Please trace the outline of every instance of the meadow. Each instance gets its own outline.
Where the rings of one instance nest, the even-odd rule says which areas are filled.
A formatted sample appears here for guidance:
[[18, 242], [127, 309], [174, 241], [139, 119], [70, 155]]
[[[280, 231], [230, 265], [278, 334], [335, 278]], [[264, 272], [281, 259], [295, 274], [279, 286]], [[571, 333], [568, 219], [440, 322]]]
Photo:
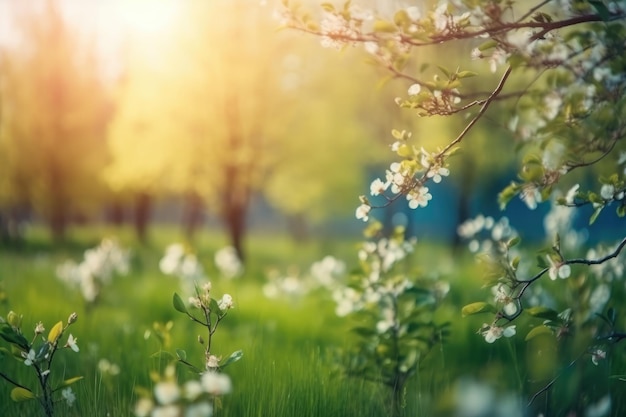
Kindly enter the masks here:
[[[74, 311], [79, 315], [71, 331], [78, 339], [79, 353], [60, 351], [53, 367], [64, 378], [80, 375], [85, 378], [73, 385], [77, 400], [71, 408], [59, 401], [55, 416], [131, 416], [137, 400], [137, 387], [152, 388], [150, 372], [161, 372], [173, 359], [176, 348], [186, 349], [189, 361], [201, 363], [203, 352], [196, 339], [200, 329], [172, 307], [172, 293], [181, 291], [178, 281], [160, 272], [158, 265], [166, 245], [182, 240], [177, 230], [160, 227], [154, 230], [148, 245], [138, 245], [129, 230], [91, 227], [73, 230], [66, 245], [53, 245], [42, 230], [32, 229], [23, 244], [3, 247], [0, 253], [0, 281], [6, 297], [0, 308], [2, 318], [11, 310], [23, 315], [25, 334], [40, 320], [48, 328]], [[219, 277], [212, 263], [213, 254], [224, 245], [219, 233], [203, 232], [194, 244], [199, 260], [203, 263], [217, 297], [224, 293], [232, 294], [235, 306], [221, 324], [214, 340], [214, 351], [224, 355], [241, 348], [244, 357], [224, 370], [232, 378], [233, 392], [223, 397], [221, 406], [215, 409], [215, 416], [389, 416], [389, 391], [383, 386], [341, 373], [339, 353], [354, 342], [350, 321], [335, 315], [332, 297], [321, 288], [299, 296], [267, 298], [262, 291], [269, 269], [306, 272], [312, 263], [329, 254], [343, 260], [349, 268], [356, 263], [355, 240], [313, 240], [298, 244], [285, 236], [254, 234], [248, 241], [249, 256], [244, 275], [230, 280]], [[542, 347], [525, 343], [523, 334], [488, 345], [477, 332], [484, 320], [481, 316], [461, 317], [462, 305], [490, 297], [481, 286], [480, 270], [467, 252], [453, 253], [448, 246], [421, 241], [408, 262], [450, 284], [450, 292], [435, 314], [438, 322], [450, 322], [450, 336], [420, 361], [420, 372], [409, 382], [403, 396], [405, 416], [480, 416], [484, 401], [494, 404], [489, 415], [526, 415], [528, 397], [563, 369], [571, 374], [558, 380], [549, 394], [564, 397], [564, 405], [571, 396], [587, 395], [591, 404], [605, 388], [619, 393], [624, 382], [608, 375], [626, 374], [624, 355], [618, 351], [610, 365], [593, 366], [589, 360], [579, 362], [574, 369], [565, 367], [567, 355], [560, 357], [554, 340], [542, 340]], [[84, 250], [97, 245], [102, 236], [114, 236], [132, 253], [130, 274], [115, 278], [94, 305], [88, 306], [78, 292], [69, 289], [55, 277], [56, 267], [66, 259], [80, 259]], [[18, 403], [9, 400], [10, 384], [0, 380], [0, 416], [38, 416], [43, 414], [34, 400]], [[0, 369], [23, 380], [35, 383], [23, 363], [4, 356]], [[157, 338], [154, 323], [164, 324], [172, 320], [170, 341]], [[176, 368], [181, 381], [193, 376], [184, 366]], [[620, 396], [613, 396], [613, 411], [625, 408]], [[538, 321], [520, 320], [517, 327], [528, 329]], [[118, 367], [114, 373], [106, 364]], [[553, 409], [555, 416], [564, 411]], [[514, 408], [518, 414], [508, 414]]]

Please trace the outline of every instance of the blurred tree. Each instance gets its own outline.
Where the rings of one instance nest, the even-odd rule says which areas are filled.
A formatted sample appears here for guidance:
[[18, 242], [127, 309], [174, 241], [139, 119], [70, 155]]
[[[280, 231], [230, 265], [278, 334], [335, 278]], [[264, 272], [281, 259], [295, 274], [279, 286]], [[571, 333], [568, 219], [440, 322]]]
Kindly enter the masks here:
[[15, 21], [21, 35], [20, 47], [7, 47], [4, 53], [3, 90], [2, 98], [3, 122], [0, 128], [0, 153], [6, 159], [0, 166], [0, 204], [8, 211], [31, 207], [47, 221], [55, 239], [63, 239], [67, 225], [73, 216], [82, 215], [98, 207], [98, 201], [104, 189], [96, 174], [106, 161], [104, 130], [109, 113], [105, 92], [100, 82], [94, 56], [81, 46], [63, 17], [55, 1], [47, 0], [38, 11], [34, 6], [23, 8]]

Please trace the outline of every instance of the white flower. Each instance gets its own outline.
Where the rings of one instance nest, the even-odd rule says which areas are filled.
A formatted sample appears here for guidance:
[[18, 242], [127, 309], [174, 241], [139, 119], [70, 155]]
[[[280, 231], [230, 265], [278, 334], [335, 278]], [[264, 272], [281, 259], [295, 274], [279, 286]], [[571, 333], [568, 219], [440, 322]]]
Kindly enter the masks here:
[[184, 397], [189, 400], [193, 401], [199, 397], [203, 392], [202, 386], [198, 380], [191, 380], [184, 383], [183, 389]]
[[62, 397], [64, 398], [70, 408], [76, 400], [76, 397], [71, 387], [69, 387], [64, 389], [61, 392]]
[[180, 398], [180, 390], [177, 384], [173, 381], [162, 381], [157, 383], [154, 389], [154, 395], [159, 404], [164, 405], [172, 404]]
[[356, 217], [357, 219], [361, 219], [365, 222], [367, 222], [369, 213], [371, 210], [371, 206], [367, 204], [361, 204], [356, 210]]
[[184, 416], [187, 417], [209, 417], [213, 415], [213, 408], [211, 404], [205, 401], [196, 403], [190, 405], [186, 408]]
[[554, 91], [544, 97], [544, 115], [548, 120], [552, 120], [557, 116], [560, 109], [563, 101], [560, 95]]
[[520, 195], [521, 199], [525, 202], [529, 209], [532, 210], [536, 209], [537, 203], [542, 201], [542, 197], [540, 191], [535, 185], [529, 184], [524, 187]]
[[568, 191], [565, 197], [565, 200], [567, 204], [573, 204], [577, 193], [580, 186], [579, 184], [576, 184]]
[[498, 66], [503, 65], [506, 61], [508, 57], [507, 53], [501, 49], [496, 49], [492, 54], [489, 60], [491, 73], [495, 73], [496, 71]]
[[614, 185], [610, 184], [603, 184], [601, 188], [600, 193], [601, 197], [606, 200], [612, 200], [614, 197], [615, 192], [615, 188]]
[[389, 185], [389, 183], [384, 183], [381, 179], [377, 178], [371, 183], [370, 188], [370, 193], [372, 196], [376, 196], [382, 194], [386, 190]]
[[442, 179], [442, 177], [447, 176], [448, 176], [450, 172], [448, 168], [434, 166], [434, 167], [430, 169], [427, 173], [427, 178], [432, 178], [435, 183], [440, 183]]
[[415, 209], [419, 207], [425, 207], [429, 204], [427, 203], [432, 199], [432, 195], [427, 191], [429, 191], [428, 187], [421, 187], [417, 190], [413, 190], [408, 193], [406, 197], [409, 202], [408, 206], [412, 209]]
[[25, 357], [24, 364], [24, 365], [29, 366], [30, 366], [34, 363], [36, 356], [36, 352], [32, 349], [30, 349], [28, 353], [29, 354], [27, 354], [23, 352], [21, 354], [24, 359]]
[[493, 293], [496, 303], [500, 303], [504, 305], [503, 308], [504, 313], [510, 316], [515, 314], [517, 311], [517, 305], [511, 295], [511, 289], [507, 286], [501, 283], [491, 288]]
[[365, 51], [369, 53], [369, 54], [376, 55], [379, 49], [379, 47], [377, 43], [375, 42], [369, 41], [364, 43], [364, 47]]
[[594, 365], [598, 365], [600, 361], [605, 359], [606, 357], [606, 353], [605, 351], [600, 349], [595, 349], [591, 354], [591, 358], [592, 362]]
[[483, 55], [479, 48], [474, 48], [471, 52], [471, 59], [474, 60], [480, 59], [484, 56]]
[[408, 90], [408, 95], [412, 96], [420, 94], [421, 88], [420, 84], [414, 83], [416, 84], [411, 85]]
[[225, 374], [219, 373], [212, 371], [208, 371], [203, 373], [201, 379], [201, 383], [204, 390], [206, 392], [213, 395], [220, 395], [230, 393], [232, 389], [231, 379]]
[[505, 328], [493, 325], [484, 324], [481, 330], [481, 334], [485, 337], [485, 341], [488, 343], [494, 343], [495, 341], [503, 336], [506, 337], [511, 337], [516, 334], [515, 325], [509, 326]]
[[233, 301], [232, 296], [228, 294], [224, 294], [221, 299], [221, 300], [218, 301], [218, 305], [219, 309], [223, 311], [226, 310], [233, 308], [234, 304]]
[[180, 413], [180, 407], [174, 404], [171, 404], [157, 407], [152, 410], [151, 417], [179, 417]]
[[152, 400], [148, 398], [140, 398], [137, 402], [135, 406], [134, 412], [137, 417], [148, 417], [154, 406], [154, 404]]
[[550, 255], [546, 255], [546, 259], [547, 258], [550, 265], [549, 271], [549, 275], [552, 280], [556, 280], [557, 277], [564, 279], [569, 277], [571, 273], [571, 269], [569, 265], [563, 263], [562, 261], [558, 263], [554, 261]]
[[79, 348], [77, 344], [77, 338], [74, 338], [72, 334], [69, 335], [66, 345], [65, 346], [65, 347], [69, 347], [75, 352], [79, 352]]
[[214, 260], [216, 266], [222, 275], [227, 278], [233, 278], [237, 276], [242, 273], [243, 269], [243, 265], [239, 257], [235, 248], [231, 246], [227, 246], [219, 250], [215, 253]]
[[207, 369], [211, 369], [218, 368], [219, 366], [219, 359], [214, 355], [209, 355], [209, 356], [206, 363], [206, 367]]
[[405, 9], [406, 12], [409, 18], [410, 19], [414, 22], [420, 19], [421, 18], [421, 14], [420, 9], [416, 6], [410, 6]]

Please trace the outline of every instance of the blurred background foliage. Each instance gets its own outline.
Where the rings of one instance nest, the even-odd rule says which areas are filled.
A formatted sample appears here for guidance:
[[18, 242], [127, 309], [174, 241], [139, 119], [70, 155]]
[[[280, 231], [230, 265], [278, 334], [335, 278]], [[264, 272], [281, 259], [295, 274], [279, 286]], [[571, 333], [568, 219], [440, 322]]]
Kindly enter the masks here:
[[[238, 0], [164, 2], [43, 0], [30, 2], [0, 1], [0, 233], [3, 240], [19, 240], [25, 223], [44, 222], [55, 239], [61, 242], [75, 223], [133, 224], [139, 239], [147, 241], [151, 222], [178, 223], [190, 241], [200, 227], [222, 225], [230, 242], [244, 258], [245, 236], [251, 228], [287, 231], [300, 240], [319, 233], [359, 233], [354, 214], [358, 196], [375, 176], [385, 170], [393, 128], [413, 132], [414, 145], [432, 150], [456, 136], [467, 120], [453, 117], [424, 120], [394, 105], [394, 98], [405, 94], [409, 81], [393, 79], [384, 68], [364, 64], [368, 58], [361, 46], [335, 51], [322, 49], [317, 38], [281, 29], [276, 10], [279, 2]], [[434, 204], [416, 214], [399, 203], [380, 213], [387, 224], [406, 224], [410, 233], [447, 241], [455, 239], [456, 225], [479, 212], [496, 213], [495, 193], [516, 176], [512, 137], [506, 126], [512, 115], [503, 108], [493, 112], [475, 129], [451, 167], [451, 180], [433, 188]], [[472, 46], [460, 43], [451, 47], [420, 48], [407, 65], [421, 78], [427, 79], [440, 72], [435, 65], [426, 65], [445, 55], [445, 65], [452, 69], [466, 61]], [[371, 0], [360, 3], [390, 14], [396, 2]], [[522, 210], [522, 204], [511, 204], [510, 211]], [[530, 216], [509, 216], [524, 223]], [[485, 77], [471, 79], [479, 88]]]

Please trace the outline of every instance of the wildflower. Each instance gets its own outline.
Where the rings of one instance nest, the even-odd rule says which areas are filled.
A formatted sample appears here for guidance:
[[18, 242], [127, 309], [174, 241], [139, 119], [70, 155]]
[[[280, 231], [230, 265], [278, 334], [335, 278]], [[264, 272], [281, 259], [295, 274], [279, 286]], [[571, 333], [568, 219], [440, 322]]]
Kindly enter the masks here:
[[421, 90], [421, 86], [419, 84], [415, 83], [416, 84], [411, 85], [408, 90], [408, 95], [412, 96], [417, 95], [419, 94]]
[[209, 355], [209, 356], [206, 363], [206, 367], [207, 369], [218, 368], [219, 366], [219, 358], [214, 355]]
[[199, 381], [195, 380], [190, 380], [185, 383], [183, 387], [184, 397], [189, 400], [192, 401], [196, 400], [203, 392], [202, 387]]
[[356, 210], [356, 218], [359, 219], [364, 220], [362, 221], [367, 222], [369, 217], [368, 215], [371, 210], [371, 206], [367, 204], [361, 204]]
[[232, 391], [232, 386], [230, 378], [225, 374], [218, 373], [213, 371], [208, 371], [203, 373], [201, 379], [201, 384], [205, 392], [215, 395], [220, 395], [228, 393]]
[[42, 322], [41, 321], [37, 323], [34, 331], [36, 335], [38, 335], [44, 333], [45, 329]]
[[218, 305], [219, 309], [223, 311], [226, 310], [230, 309], [234, 307], [232, 296], [228, 294], [223, 294], [222, 299], [218, 301]]
[[214, 258], [215, 264], [219, 270], [222, 275], [227, 278], [233, 278], [239, 275], [243, 270], [243, 265], [237, 253], [235, 248], [231, 246], [228, 246], [223, 248], [216, 252]]
[[152, 400], [148, 398], [140, 398], [136, 404], [135, 407], [134, 412], [137, 417], [148, 417], [154, 407], [154, 404]]
[[23, 352], [22, 353], [22, 357], [25, 358], [24, 363], [26, 366], [30, 366], [35, 362], [36, 354], [34, 350], [32, 349], [31, 348], [27, 354]]
[[498, 326], [494, 325], [490, 325], [484, 324], [480, 332], [485, 339], [486, 343], [494, 343], [495, 341], [503, 336], [506, 337], [511, 337], [516, 334], [515, 325], [509, 326], [505, 328]]
[[205, 417], [213, 415], [213, 407], [209, 402], [203, 401], [201, 402], [190, 405], [186, 408], [184, 416], [187, 417]]
[[180, 417], [180, 407], [174, 404], [170, 404], [163, 406], [154, 408], [150, 416], [153, 417]]
[[74, 338], [72, 334], [69, 335], [66, 345], [65, 346], [65, 347], [69, 347], [75, 352], [79, 352], [79, 348], [77, 345], [77, 338]]
[[606, 359], [606, 351], [599, 349], [597, 349], [592, 352], [591, 353], [591, 359], [593, 364], [597, 366], [598, 365], [600, 361]]
[[76, 397], [71, 387], [67, 388], [62, 390], [61, 393], [62, 397], [64, 398], [70, 408], [76, 400]]
[[171, 404], [178, 400], [180, 396], [180, 390], [177, 384], [173, 381], [162, 381], [157, 383], [154, 389], [154, 395], [159, 404], [166, 405]]
[[549, 271], [549, 275], [552, 280], [556, 280], [557, 277], [564, 279], [569, 277], [571, 273], [571, 269], [569, 265], [565, 264], [563, 261], [555, 262], [550, 255], [545, 255], [550, 265]]

